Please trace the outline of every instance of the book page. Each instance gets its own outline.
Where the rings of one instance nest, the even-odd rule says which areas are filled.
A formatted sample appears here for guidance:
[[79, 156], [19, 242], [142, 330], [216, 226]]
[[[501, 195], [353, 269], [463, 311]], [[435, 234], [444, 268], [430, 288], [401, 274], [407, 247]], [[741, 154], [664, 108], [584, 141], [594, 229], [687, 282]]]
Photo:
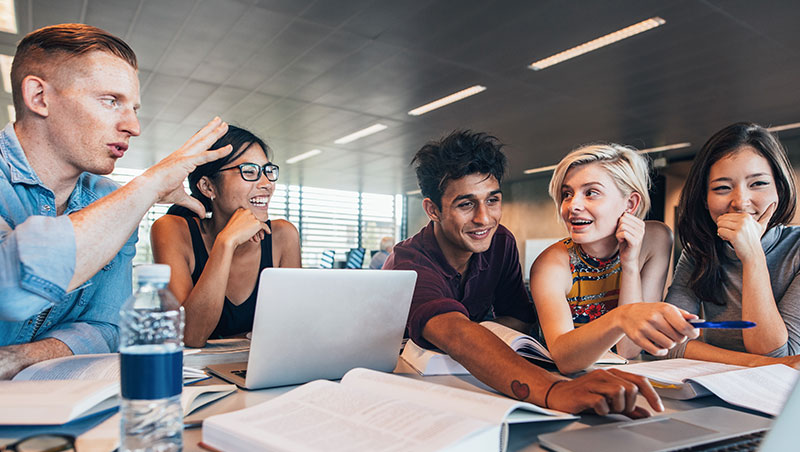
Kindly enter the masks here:
[[742, 369], [745, 367], [718, 363], [679, 358], [681, 359], [675, 359], [659, 360], [618, 366], [614, 368], [624, 371], [643, 376], [661, 383], [676, 385], [682, 385], [687, 379], [734, 370]]
[[710, 375], [699, 376], [690, 380], [700, 384], [722, 399], [729, 403], [776, 416], [780, 413], [785, 402], [788, 398], [800, 374], [797, 370], [782, 364], [776, 364], [767, 366], [748, 368]]
[[0, 381], [0, 406], [15, 408], [0, 410], [0, 425], [21, 425], [62, 424], [82, 416], [89, 412], [96, 412], [93, 408], [100, 410], [111, 408], [119, 404], [115, 397], [119, 392], [119, 384], [113, 381], [81, 380], [60, 380], [56, 381]]
[[[110, 353], [108, 354], [79, 355], [57, 358], [37, 363], [19, 372], [12, 380], [18, 381], [27, 380], [89, 380], [120, 381], [120, 374], [119, 353]], [[199, 381], [209, 376], [201, 370], [183, 366], [183, 373], [184, 383], [195, 381]]]
[[545, 409], [529, 403], [517, 401], [510, 398], [456, 388], [422, 381], [406, 377], [359, 368], [350, 371], [342, 378], [341, 385], [350, 386], [387, 397], [392, 397], [412, 401], [419, 404], [434, 407], [465, 416], [471, 416], [493, 424], [501, 424], [512, 410], [520, 408], [540, 415], [531, 417], [528, 421], [541, 420], [552, 420], [564, 413]]
[[82, 355], [70, 356], [43, 361], [28, 367], [16, 375], [12, 380], [63, 380], [67, 379], [80, 380], [119, 380], [120, 373], [118, 353], [108, 354]]
[[498, 446], [500, 437], [499, 427], [478, 420], [442, 410], [434, 409], [411, 402], [378, 395], [324, 380], [317, 380], [257, 406], [231, 413], [211, 417], [205, 420], [203, 427], [203, 441], [213, 447], [228, 450], [271, 450], [302, 451], [323, 450], [336, 452], [361, 450], [378, 451], [390, 450], [399, 451], [438, 450], [487, 429], [498, 429]]
[[548, 350], [540, 343], [532, 337], [501, 324], [489, 321], [479, 323], [483, 326], [488, 329], [516, 351], [524, 348], [526, 352], [546, 359], [552, 362], [552, 358]]

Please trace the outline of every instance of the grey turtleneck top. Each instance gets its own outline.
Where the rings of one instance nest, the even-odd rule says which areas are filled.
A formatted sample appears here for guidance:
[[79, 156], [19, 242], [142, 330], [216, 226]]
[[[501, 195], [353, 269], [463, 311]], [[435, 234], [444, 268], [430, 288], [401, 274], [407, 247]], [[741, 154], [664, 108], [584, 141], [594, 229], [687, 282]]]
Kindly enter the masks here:
[[[761, 241], [765, 254], [774, 298], [779, 312], [788, 331], [788, 341], [766, 355], [776, 357], [800, 354], [800, 262], [800, 227], [786, 226], [776, 226], [766, 232]], [[725, 285], [718, 288], [719, 299], [726, 303], [722, 305], [700, 301], [688, 286], [688, 282], [694, 267], [694, 262], [685, 252], [681, 254], [665, 301], [694, 314], [702, 315], [706, 320], [713, 321], [741, 320], [742, 310], [742, 265], [731, 246], [726, 249], [726, 259], [722, 264], [722, 272], [725, 276]], [[746, 352], [743, 341], [741, 330], [723, 329], [704, 329], [702, 341], [718, 347], [737, 351]], [[687, 343], [683, 343], [671, 350], [668, 357], [673, 358], [683, 357]]]

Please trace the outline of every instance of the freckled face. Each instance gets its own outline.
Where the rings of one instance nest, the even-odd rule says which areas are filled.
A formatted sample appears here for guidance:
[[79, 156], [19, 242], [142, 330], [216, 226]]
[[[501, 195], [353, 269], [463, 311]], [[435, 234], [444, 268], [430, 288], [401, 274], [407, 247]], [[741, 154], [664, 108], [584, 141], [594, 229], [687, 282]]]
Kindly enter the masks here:
[[710, 167], [708, 179], [707, 204], [710, 216], [715, 223], [720, 216], [726, 213], [742, 212], [749, 213], [757, 220], [771, 203], [779, 201], [772, 169], [767, 159], [760, 155], [756, 150], [749, 146], [744, 146], [720, 159]]
[[58, 158], [78, 172], [86, 171], [97, 174], [108, 174], [113, 171], [116, 160], [122, 157], [127, 149], [130, 137], [139, 135], [140, 129], [137, 113], [139, 106], [139, 84], [136, 70], [125, 61], [107, 52], [97, 51], [65, 60], [60, 68], [48, 77], [46, 95], [49, 132], [48, 139], [59, 152]]

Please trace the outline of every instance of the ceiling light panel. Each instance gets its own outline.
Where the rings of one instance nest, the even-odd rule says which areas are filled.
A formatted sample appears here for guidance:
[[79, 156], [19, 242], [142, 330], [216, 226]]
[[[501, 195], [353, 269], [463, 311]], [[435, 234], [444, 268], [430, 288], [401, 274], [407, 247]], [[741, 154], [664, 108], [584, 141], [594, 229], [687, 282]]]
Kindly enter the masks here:
[[298, 155], [297, 155], [286, 160], [286, 164], [293, 164], [320, 154], [322, 151], [318, 149], [313, 149], [309, 151]]
[[659, 17], [654, 17], [638, 23], [606, 35], [530, 64], [529, 68], [536, 71], [544, 69], [548, 67], [590, 52], [657, 27], [664, 24], [665, 20]]
[[18, 34], [17, 22], [15, 13], [14, 0], [0, 0], [0, 31], [13, 34]]
[[484, 91], [488, 88], [484, 86], [480, 85], [475, 85], [434, 101], [416, 108], [408, 112], [409, 115], [414, 116], [419, 116], [426, 113], [474, 95]]
[[383, 124], [378, 123], [371, 126], [361, 130], [355, 132], [340, 138], [334, 141], [335, 144], [346, 144], [355, 141], [359, 139], [373, 134], [384, 130], [389, 127]]

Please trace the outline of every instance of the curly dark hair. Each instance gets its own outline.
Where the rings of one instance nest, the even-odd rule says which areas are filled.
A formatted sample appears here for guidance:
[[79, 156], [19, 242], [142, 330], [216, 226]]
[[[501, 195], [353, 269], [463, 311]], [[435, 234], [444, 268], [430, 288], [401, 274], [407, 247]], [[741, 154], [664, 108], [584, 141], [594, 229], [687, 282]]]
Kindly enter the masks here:
[[470, 130], [456, 130], [440, 140], [428, 142], [416, 154], [410, 163], [416, 166], [415, 170], [419, 186], [423, 196], [430, 199], [441, 209], [441, 199], [449, 181], [458, 179], [471, 174], [487, 174], [495, 177], [500, 184], [505, 173], [507, 158], [501, 151], [503, 145], [496, 137], [480, 132], [474, 132]]
[[704, 145], [695, 158], [680, 197], [677, 224], [680, 239], [685, 251], [694, 262], [694, 268], [688, 285], [701, 300], [717, 304], [721, 303], [715, 293], [721, 284], [725, 283], [719, 264], [725, 259], [724, 242], [717, 234], [717, 226], [709, 214], [707, 205], [708, 179], [712, 165], [724, 157], [737, 152], [743, 147], [750, 147], [767, 160], [772, 170], [779, 201], [775, 211], [767, 226], [768, 229], [780, 224], [787, 224], [793, 219], [796, 207], [796, 188], [794, 172], [783, 147], [776, 137], [764, 128], [754, 123], [740, 122], [726, 127], [714, 134]]

